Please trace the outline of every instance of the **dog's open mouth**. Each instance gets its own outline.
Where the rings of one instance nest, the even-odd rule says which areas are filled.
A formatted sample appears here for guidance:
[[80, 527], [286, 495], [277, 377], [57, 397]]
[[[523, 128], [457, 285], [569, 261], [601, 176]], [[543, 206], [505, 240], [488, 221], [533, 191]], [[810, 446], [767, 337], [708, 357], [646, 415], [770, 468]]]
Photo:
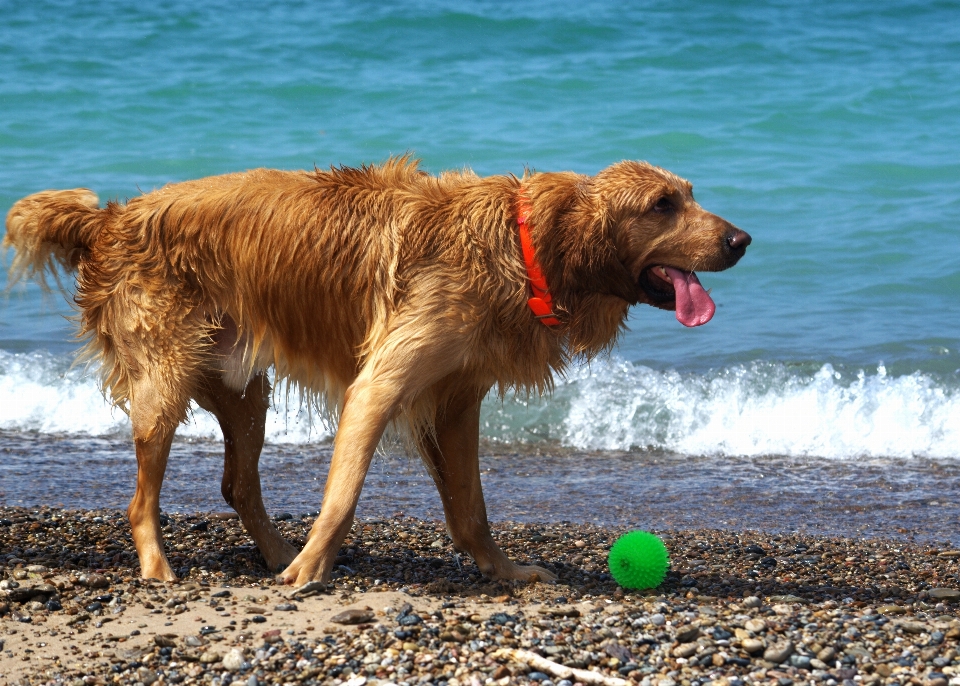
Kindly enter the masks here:
[[639, 286], [658, 307], [675, 310], [677, 320], [688, 328], [705, 324], [713, 317], [716, 307], [708, 292], [704, 289], [695, 273], [663, 265], [653, 265], [643, 270], [639, 279]]

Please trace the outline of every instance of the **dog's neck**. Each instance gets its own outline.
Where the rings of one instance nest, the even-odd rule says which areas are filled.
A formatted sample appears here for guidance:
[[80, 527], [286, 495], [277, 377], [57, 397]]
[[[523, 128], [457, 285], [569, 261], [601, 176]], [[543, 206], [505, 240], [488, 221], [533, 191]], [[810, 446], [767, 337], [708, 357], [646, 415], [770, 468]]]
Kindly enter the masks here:
[[557, 326], [562, 324], [553, 311], [553, 300], [549, 290], [547, 282], [536, 256], [534, 246], [531, 238], [529, 216], [531, 209], [529, 200], [521, 187], [517, 195], [517, 222], [523, 258], [533, 295], [526, 302], [536, 318], [543, 324], [549, 327]]

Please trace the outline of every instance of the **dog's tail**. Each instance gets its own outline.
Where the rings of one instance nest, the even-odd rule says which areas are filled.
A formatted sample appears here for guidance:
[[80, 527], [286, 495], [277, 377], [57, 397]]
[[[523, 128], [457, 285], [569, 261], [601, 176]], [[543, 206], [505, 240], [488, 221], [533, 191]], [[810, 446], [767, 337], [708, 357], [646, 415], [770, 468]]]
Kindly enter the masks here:
[[16, 252], [10, 268], [10, 285], [14, 284], [25, 275], [34, 278], [45, 286], [46, 271], [56, 275], [56, 262], [69, 270], [75, 269], [85, 253], [92, 245], [102, 227], [104, 210], [100, 210], [98, 196], [88, 189], [48, 190], [25, 197], [14, 204], [6, 218], [6, 234], [3, 241], [3, 248], [13, 248]]

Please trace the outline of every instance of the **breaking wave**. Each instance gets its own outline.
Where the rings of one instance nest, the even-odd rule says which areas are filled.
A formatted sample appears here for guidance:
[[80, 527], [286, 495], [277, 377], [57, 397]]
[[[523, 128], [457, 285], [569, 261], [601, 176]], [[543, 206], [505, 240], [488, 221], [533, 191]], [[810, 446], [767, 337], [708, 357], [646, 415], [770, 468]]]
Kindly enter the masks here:
[[[580, 368], [558, 382], [552, 397], [541, 399], [508, 398], [504, 403], [492, 397], [485, 402], [481, 424], [485, 438], [499, 443], [560, 445], [575, 450], [659, 450], [691, 455], [774, 455], [852, 459], [864, 457], [915, 457], [952, 458], [960, 456], [960, 381], [955, 376], [939, 377], [920, 372], [891, 377], [881, 363], [876, 369], [844, 371], [827, 364], [809, 366], [757, 361], [700, 374], [658, 370], [615, 358]], [[95, 376], [70, 366], [70, 359], [45, 353], [0, 353], [0, 426], [1, 430], [98, 436], [130, 434], [129, 420], [121, 410], [109, 408], [97, 386]], [[267, 441], [273, 443], [329, 442], [333, 431], [279, 392], [268, 416]], [[195, 438], [220, 438], [219, 427], [210, 415], [198, 409], [177, 435]]]

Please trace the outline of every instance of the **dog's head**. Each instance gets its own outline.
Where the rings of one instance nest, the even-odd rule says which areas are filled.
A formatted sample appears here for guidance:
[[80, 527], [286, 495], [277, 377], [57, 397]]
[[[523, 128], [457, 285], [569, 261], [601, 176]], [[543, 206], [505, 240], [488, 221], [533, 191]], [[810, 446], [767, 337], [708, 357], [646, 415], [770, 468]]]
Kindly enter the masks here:
[[752, 237], [725, 220], [706, 211], [693, 199], [691, 183], [665, 170], [645, 163], [628, 161], [612, 165], [590, 180], [586, 196], [604, 225], [604, 232], [613, 245], [616, 259], [626, 272], [616, 276], [621, 282], [615, 293], [632, 303], [640, 302], [664, 309], [676, 311], [678, 321], [687, 326], [698, 326], [710, 320], [716, 310], [713, 301], [700, 284], [695, 271], [720, 271], [733, 266], [743, 256]]

